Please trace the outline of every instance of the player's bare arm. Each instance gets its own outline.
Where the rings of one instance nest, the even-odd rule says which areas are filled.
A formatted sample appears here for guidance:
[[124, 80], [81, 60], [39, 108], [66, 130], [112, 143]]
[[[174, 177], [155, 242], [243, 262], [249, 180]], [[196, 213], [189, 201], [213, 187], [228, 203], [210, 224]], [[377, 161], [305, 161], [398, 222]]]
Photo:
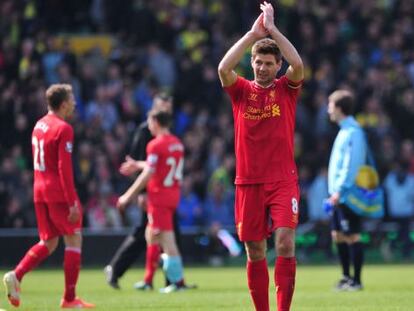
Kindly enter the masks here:
[[242, 58], [244, 54], [246, 49], [247, 49], [258, 40], [265, 37], [267, 33], [263, 23], [264, 16], [262, 12], [256, 20], [253, 25], [250, 31], [249, 31], [231, 47], [229, 51], [225, 55], [221, 61], [218, 67], [218, 72], [221, 83], [224, 88], [233, 84], [234, 84], [237, 79], [237, 75], [234, 69], [238, 64]]
[[263, 24], [265, 28], [271, 36], [275, 41], [281, 52], [283, 56], [290, 65], [287, 70], [286, 73], [287, 78], [291, 81], [296, 82], [303, 80], [304, 74], [304, 68], [302, 60], [298, 53], [296, 49], [292, 44], [279, 30], [275, 25], [274, 20], [274, 7], [269, 3], [265, 2], [259, 6], [263, 12]]
[[117, 208], [121, 210], [123, 210], [126, 206], [132, 199], [135, 195], [137, 195], [140, 191], [144, 189], [147, 184], [153, 173], [149, 166], [147, 164], [144, 169], [140, 175], [139, 175], [135, 181], [125, 193], [118, 198], [117, 204]]

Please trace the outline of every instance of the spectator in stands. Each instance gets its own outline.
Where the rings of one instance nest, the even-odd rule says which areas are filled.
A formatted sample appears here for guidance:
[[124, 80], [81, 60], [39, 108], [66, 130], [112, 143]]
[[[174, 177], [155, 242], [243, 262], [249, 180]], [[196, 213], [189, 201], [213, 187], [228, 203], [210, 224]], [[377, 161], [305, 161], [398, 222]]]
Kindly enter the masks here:
[[108, 90], [104, 85], [99, 85], [96, 90], [96, 94], [94, 100], [88, 103], [86, 110], [86, 121], [89, 123], [96, 123], [105, 131], [112, 131], [118, 121], [118, 113], [116, 108], [114, 102], [109, 99], [109, 95]]
[[388, 211], [391, 220], [396, 222], [398, 225], [398, 235], [396, 240], [391, 245], [394, 249], [400, 244], [402, 256], [406, 259], [410, 259], [412, 248], [412, 244], [410, 240], [410, 227], [414, 214], [414, 175], [409, 172], [409, 163], [401, 159], [400, 161], [396, 162], [394, 168], [389, 172], [384, 181], [384, 187], [386, 192]]
[[308, 189], [307, 193], [308, 223], [312, 225], [311, 231], [315, 232], [317, 237], [316, 248], [322, 250], [328, 259], [332, 258], [332, 241], [329, 233], [330, 231], [330, 218], [328, 213], [324, 210], [323, 205], [324, 200], [329, 196], [328, 192], [327, 175], [327, 167], [322, 167], [319, 171], [317, 176], [314, 179]]
[[22, 208], [21, 203], [17, 198], [11, 198], [7, 204], [6, 205], [6, 214], [2, 222], [3, 222], [3, 226], [7, 228], [23, 228], [27, 225], [27, 221], [24, 212]]
[[233, 213], [234, 200], [233, 193], [228, 186], [226, 188], [226, 180], [215, 175], [209, 182], [209, 191], [204, 204], [204, 210], [207, 228], [210, 239], [209, 250], [211, 263], [215, 265], [221, 263], [221, 258], [224, 254], [222, 249], [226, 249], [231, 256], [238, 256], [241, 252], [241, 248], [231, 234], [235, 227], [234, 224], [234, 211]]
[[186, 175], [183, 179], [181, 187], [181, 195], [179, 204], [176, 212], [178, 217], [178, 222], [181, 229], [193, 229], [202, 225], [204, 221], [203, 216], [203, 212], [202, 203], [200, 199], [193, 189], [193, 181], [191, 175]]
[[119, 229], [122, 227], [122, 221], [119, 212], [116, 208], [117, 197], [112, 189], [111, 184], [103, 182], [99, 184], [98, 183], [96, 191], [91, 192], [95, 194], [89, 198], [86, 207], [87, 212], [89, 228], [93, 230], [98, 231], [107, 230], [108, 228]]

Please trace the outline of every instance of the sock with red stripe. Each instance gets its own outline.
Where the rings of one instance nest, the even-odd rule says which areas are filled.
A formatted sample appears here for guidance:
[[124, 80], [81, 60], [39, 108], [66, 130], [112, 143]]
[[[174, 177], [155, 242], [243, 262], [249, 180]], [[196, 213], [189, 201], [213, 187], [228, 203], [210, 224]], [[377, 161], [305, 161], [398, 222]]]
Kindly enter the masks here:
[[276, 260], [275, 265], [275, 272], [274, 276], [275, 280], [277, 301], [278, 311], [289, 311], [294, 291], [296, 270], [296, 258], [292, 257], [288, 258], [279, 256]]
[[269, 311], [269, 299], [268, 295], [269, 287], [269, 275], [268, 270], [267, 263], [266, 259], [263, 259], [259, 261], [247, 261], [247, 273], [248, 285], [252, 299], [254, 303], [256, 311]]
[[43, 260], [49, 256], [49, 252], [47, 247], [42, 243], [37, 243], [39, 244], [34, 245], [25, 255], [14, 270], [17, 278], [20, 282], [21, 281], [24, 275], [33, 269], [40, 264]]
[[152, 284], [155, 273], [159, 265], [160, 253], [160, 248], [158, 244], [150, 244], [152, 245], [147, 245], [146, 256], [145, 274], [144, 279], [145, 283], [150, 284]]
[[64, 300], [68, 302], [73, 301], [76, 296], [76, 286], [80, 270], [81, 262], [81, 249], [73, 247], [66, 247], [64, 255], [64, 267], [65, 283]]

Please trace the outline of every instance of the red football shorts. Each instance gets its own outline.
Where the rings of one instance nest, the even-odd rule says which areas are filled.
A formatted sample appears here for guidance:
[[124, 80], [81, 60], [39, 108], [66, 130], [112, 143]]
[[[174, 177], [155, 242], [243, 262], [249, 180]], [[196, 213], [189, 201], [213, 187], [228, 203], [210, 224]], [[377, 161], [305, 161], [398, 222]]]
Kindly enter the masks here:
[[82, 216], [78, 223], [73, 224], [68, 221], [67, 218], [69, 214], [69, 208], [68, 204], [64, 203], [43, 203], [35, 202], [35, 209], [38, 227], [39, 236], [41, 240], [48, 240], [58, 236], [69, 235], [81, 232], [82, 224]]
[[235, 210], [235, 220], [238, 236], [241, 241], [260, 241], [267, 238], [276, 229], [282, 227], [286, 227], [294, 229], [297, 227], [299, 215], [299, 187], [296, 179], [291, 181], [280, 181], [272, 183], [244, 185], [236, 185]]
[[173, 217], [177, 206], [166, 206], [154, 205], [148, 201], [148, 208], [147, 212], [148, 220], [148, 225], [153, 231], [158, 233], [161, 231], [172, 231], [174, 227], [173, 224]]

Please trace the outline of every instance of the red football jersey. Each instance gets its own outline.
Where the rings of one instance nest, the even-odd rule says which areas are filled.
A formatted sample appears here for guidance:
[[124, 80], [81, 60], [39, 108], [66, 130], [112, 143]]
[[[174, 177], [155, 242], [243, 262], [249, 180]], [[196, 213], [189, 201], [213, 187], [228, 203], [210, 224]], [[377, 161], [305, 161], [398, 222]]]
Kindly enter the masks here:
[[32, 133], [32, 147], [34, 166], [34, 202], [41, 202], [49, 203], [64, 202], [72, 206], [78, 199], [74, 184], [72, 161], [72, 154], [74, 133], [72, 127], [64, 120], [53, 114], [47, 114], [36, 123]]
[[156, 137], [147, 144], [147, 162], [153, 172], [153, 173], [147, 185], [148, 198], [154, 206], [176, 206], [178, 203], [180, 195], [180, 187], [183, 174], [184, 160], [184, 147], [181, 141], [175, 136], [171, 134]]
[[286, 76], [276, 79], [269, 87], [264, 88], [239, 76], [236, 82], [225, 89], [231, 98], [233, 111], [235, 134], [236, 171], [236, 184], [249, 184], [266, 183], [281, 180], [297, 179], [297, 171], [294, 159], [294, 138], [296, 103], [301, 85], [288, 80]]

